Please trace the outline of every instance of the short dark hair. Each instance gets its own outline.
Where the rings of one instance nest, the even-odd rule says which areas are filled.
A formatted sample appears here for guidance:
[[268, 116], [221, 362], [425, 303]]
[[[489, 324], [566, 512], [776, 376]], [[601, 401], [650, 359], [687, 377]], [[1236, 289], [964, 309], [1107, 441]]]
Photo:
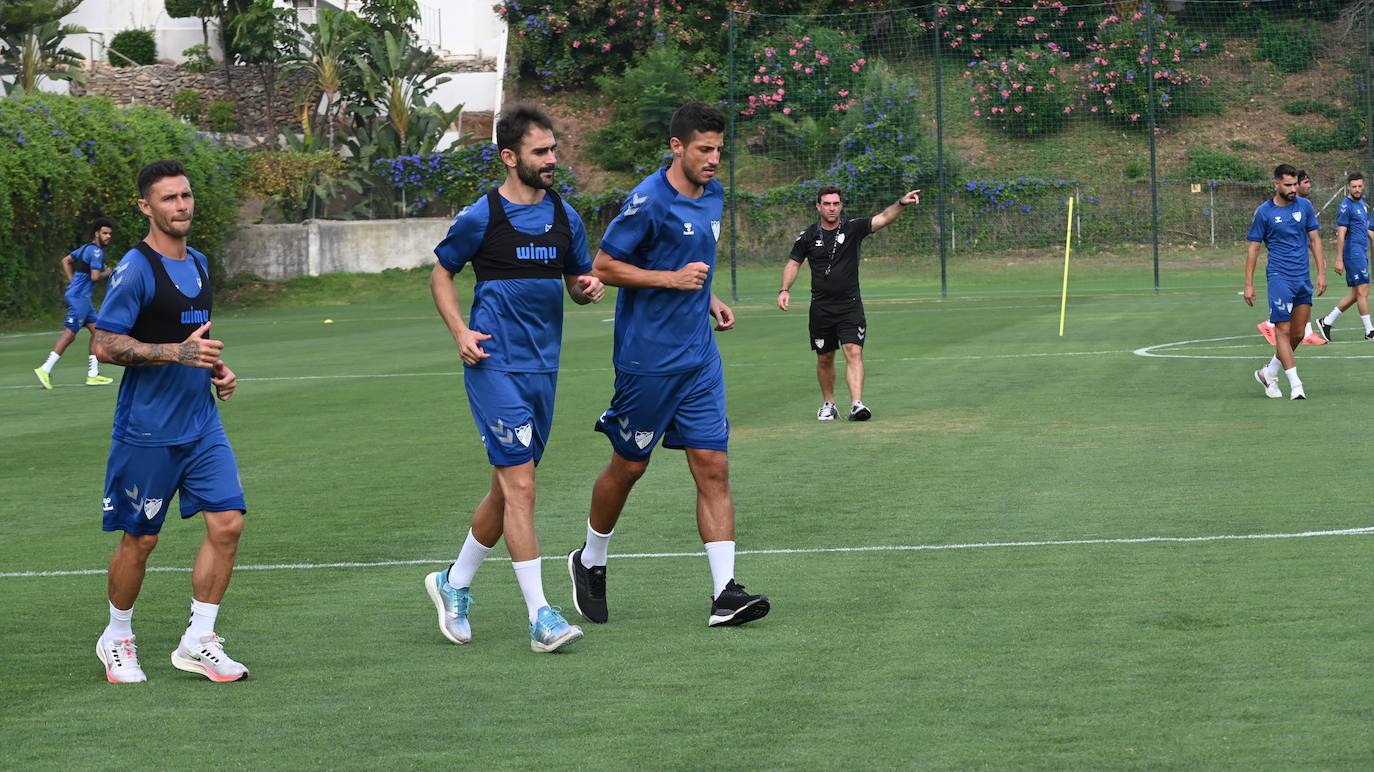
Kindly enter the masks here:
[[1305, 180], [1309, 180], [1310, 178], [1307, 171], [1302, 169], [1298, 169], [1296, 173], [1296, 177], [1298, 182], [1300, 183]]
[[186, 176], [185, 166], [180, 161], [173, 159], [163, 159], [149, 163], [142, 168], [138, 175], [138, 185], [141, 198], [146, 198], [151, 187], [156, 182], [169, 177]]
[[510, 149], [518, 154], [523, 138], [532, 125], [552, 132], [554, 128], [553, 121], [545, 111], [539, 107], [529, 103], [516, 103], [503, 110], [496, 124], [495, 131], [498, 150]]
[[1273, 176], [1276, 181], [1286, 176], [1298, 176], [1299, 170], [1290, 164], [1280, 164], [1274, 168]]
[[1356, 181], [1360, 181], [1364, 180], [1364, 175], [1359, 171], [1354, 171], [1349, 174], [1347, 178], [1347, 183]]
[[672, 116], [669, 129], [670, 138], [675, 138], [684, 143], [689, 142], [695, 133], [716, 132], [723, 133], [725, 129], [725, 116], [720, 110], [699, 101], [692, 101], [682, 105]]
[[816, 198], [816, 203], [820, 203], [822, 198], [827, 195], [832, 194], [840, 195], [843, 201], [843, 197], [841, 189], [835, 185], [825, 185], [818, 190]]
[[106, 217], [98, 217], [91, 223], [91, 231], [92, 235], [97, 234], [102, 228], [109, 227], [113, 232], [114, 228], [114, 223]]

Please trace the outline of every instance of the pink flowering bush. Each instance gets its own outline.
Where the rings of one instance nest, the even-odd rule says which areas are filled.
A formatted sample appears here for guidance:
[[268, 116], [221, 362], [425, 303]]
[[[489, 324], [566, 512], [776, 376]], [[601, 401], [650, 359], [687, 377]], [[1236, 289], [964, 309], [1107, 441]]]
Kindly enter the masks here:
[[1087, 89], [1086, 99], [1089, 112], [1108, 116], [1130, 125], [1148, 126], [1149, 100], [1148, 63], [1153, 65], [1157, 124], [1164, 125], [1178, 112], [1180, 100], [1192, 90], [1210, 83], [1209, 77], [1197, 73], [1197, 64], [1207, 55], [1208, 41], [1193, 37], [1171, 20], [1156, 16], [1153, 51], [1148, 47], [1147, 20], [1143, 13], [1137, 12], [1128, 18], [1109, 16], [1100, 23], [1096, 41], [1089, 46], [1089, 61], [1073, 65], [1081, 74]]
[[1014, 136], [1021, 137], [1039, 136], [1059, 130], [1073, 110], [1073, 97], [1068, 84], [1060, 79], [1068, 54], [1051, 43], [1017, 49], [1004, 59], [974, 60], [963, 73], [973, 93], [969, 100], [975, 116]]
[[762, 117], [775, 113], [798, 119], [808, 116], [827, 120], [848, 110], [854, 102], [856, 87], [870, 63], [861, 50], [858, 38], [853, 34], [822, 27], [813, 27], [808, 30], [788, 29], [751, 41], [751, 54], [743, 58], [744, 65], [740, 78], [743, 87], [740, 115], [745, 118]]
[[1097, 21], [1103, 13], [1103, 5], [1075, 5], [1058, 0], [966, 0], [942, 5], [935, 11], [940, 15], [941, 39], [950, 50], [974, 58], [996, 58], [999, 53], [1026, 46], [1053, 44], [1062, 51], [1081, 54], [1092, 40]]

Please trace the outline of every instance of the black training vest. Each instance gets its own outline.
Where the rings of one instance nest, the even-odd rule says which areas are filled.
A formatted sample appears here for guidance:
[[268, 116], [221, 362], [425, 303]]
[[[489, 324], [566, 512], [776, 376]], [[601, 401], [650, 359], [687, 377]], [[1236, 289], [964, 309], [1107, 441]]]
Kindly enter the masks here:
[[209, 277], [199, 261], [188, 251], [186, 259], [193, 261], [202, 285], [199, 293], [195, 298], [186, 297], [175, 285], [162, 262], [162, 257], [145, 242], [141, 242], [135, 247], [150, 265], [155, 284], [154, 298], [144, 306], [130, 331], [129, 336], [142, 343], [178, 343], [184, 341], [199, 327], [211, 319], [213, 293]]
[[572, 236], [569, 221], [561, 199], [551, 190], [545, 190], [554, 207], [554, 220], [552, 228], [543, 234], [533, 235], [519, 231], [512, 226], [505, 212], [502, 198], [496, 188], [487, 193], [489, 219], [483, 240], [471, 261], [477, 282], [504, 279], [525, 279], [562, 278], [565, 264], [571, 254]]

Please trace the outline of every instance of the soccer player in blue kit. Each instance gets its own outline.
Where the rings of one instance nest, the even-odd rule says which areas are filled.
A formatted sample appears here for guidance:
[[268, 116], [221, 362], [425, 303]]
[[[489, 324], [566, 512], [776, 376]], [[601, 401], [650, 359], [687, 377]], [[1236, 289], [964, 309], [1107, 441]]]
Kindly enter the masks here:
[[1283, 396], [1276, 379], [1281, 365], [1290, 384], [1290, 400], [1306, 399], [1304, 388], [1297, 372], [1294, 353], [1303, 340], [1305, 324], [1309, 321], [1313, 292], [1308, 252], [1317, 264], [1316, 293], [1321, 296], [1326, 290], [1325, 268], [1316, 212], [1308, 200], [1297, 195], [1297, 169], [1288, 164], [1281, 164], [1274, 169], [1274, 196], [1257, 207], [1247, 239], [1249, 243], [1245, 266], [1243, 298], [1248, 305], [1254, 306], [1255, 294], [1253, 279], [1261, 242], [1265, 245], [1268, 253], [1266, 271], [1270, 319], [1276, 329], [1276, 354], [1265, 367], [1255, 371], [1254, 376], [1270, 399]]
[[1330, 341], [1333, 326], [1341, 315], [1353, 305], [1357, 305], [1364, 331], [1364, 340], [1374, 340], [1374, 325], [1371, 321], [1368, 299], [1370, 280], [1368, 255], [1371, 236], [1369, 207], [1363, 196], [1365, 184], [1362, 172], [1352, 172], [1347, 179], [1347, 196], [1340, 206], [1337, 222], [1337, 238], [1334, 270], [1339, 275], [1344, 273], [1350, 292], [1338, 302], [1330, 313], [1318, 322], [1323, 337]]
[[[473, 513], [470, 530], [456, 560], [447, 569], [428, 574], [424, 583], [437, 611], [441, 633], [455, 644], [470, 642], [470, 582], [490, 550], [503, 535], [527, 606], [532, 650], [551, 653], [581, 638], [582, 632], [548, 604], [543, 591], [539, 547], [534, 524], [535, 472], [550, 434], [562, 337], [564, 290], [578, 304], [600, 302], [605, 288], [592, 272], [586, 231], [577, 213], [552, 190], [556, 160], [553, 123], [543, 111], [530, 105], [515, 105], [504, 111], [496, 125], [497, 145], [508, 175], [503, 184], [461, 211], [435, 251], [438, 261], [431, 274], [431, 289], [438, 310], [454, 340], [464, 365], [464, 382], [471, 412], [493, 468], [489, 491]], [[463, 318], [454, 287], [454, 275], [470, 263], [477, 279], [467, 321]]]
[[107, 385], [113, 380], [99, 374], [98, 361], [93, 351], [96, 315], [92, 305], [93, 284], [108, 277], [111, 271], [104, 266], [105, 249], [112, 239], [113, 225], [108, 219], [101, 217], [91, 224], [92, 239], [62, 258], [61, 265], [70, 285], [64, 295], [68, 308], [64, 323], [65, 330], [58, 339], [44, 364], [34, 371], [43, 389], [51, 389], [51, 373], [55, 365], [83, 327], [91, 332], [91, 352], [89, 356], [86, 385]]
[[109, 623], [97, 642], [97, 652], [110, 683], [145, 682], [132, 629], [133, 608], [173, 495], [178, 494], [183, 520], [203, 511], [207, 531], [193, 565], [191, 620], [171, 658], [174, 667], [221, 683], [247, 678], [248, 668], [229, 657], [214, 629], [220, 604], [230, 582], [246, 508], [236, 462], [211, 394], [227, 401], [236, 389], [236, 377], [221, 358], [223, 342], [209, 338], [213, 294], [206, 257], [186, 244], [194, 213], [194, 197], [183, 165], [174, 159], [150, 163], [139, 172], [139, 207], [151, 223], [146, 239], [125, 255], [112, 275], [110, 290], [96, 322], [95, 349], [100, 360], [126, 367], [117, 398], [103, 500], [104, 531], [123, 531], [108, 569]]
[[766, 596], [748, 593], [735, 579], [734, 507], [729, 489], [727, 451], [729, 433], [721, 357], [711, 330], [730, 330], [735, 315], [711, 290], [724, 196], [722, 186], [714, 178], [723, 147], [724, 117], [721, 111], [699, 102], [689, 102], [677, 110], [670, 121], [671, 165], [641, 181], [604, 234], [595, 262], [596, 274], [607, 284], [620, 287], [615, 317], [614, 343], [615, 393], [595, 427], [612, 442], [611, 460], [594, 484], [585, 544], [567, 555], [576, 609], [591, 622], [607, 621], [606, 576], [609, 540], [632, 488], [647, 469], [654, 444], [683, 449], [697, 488], [696, 514], [713, 581], [708, 626], [737, 625], [763, 618], [771, 608]]

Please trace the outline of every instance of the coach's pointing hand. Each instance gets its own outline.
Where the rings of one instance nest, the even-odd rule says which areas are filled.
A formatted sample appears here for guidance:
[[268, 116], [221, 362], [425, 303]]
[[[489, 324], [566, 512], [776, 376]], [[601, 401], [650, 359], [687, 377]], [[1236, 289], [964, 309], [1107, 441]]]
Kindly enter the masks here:
[[920, 190], [916, 189], [908, 192], [901, 197], [898, 201], [901, 206], [919, 205], [920, 201]]
[[668, 288], [683, 291], [696, 291], [703, 287], [709, 274], [709, 267], [706, 263], [698, 261], [687, 264], [676, 271], [670, 272]]
[[223, 348], [223, 342], [205, 337], [212, 323], [206, 322], [198, 328], [184, 341], [177, 348], [177, 363], [185, 366], [206, 369], [212, 368], [219, 359]]

